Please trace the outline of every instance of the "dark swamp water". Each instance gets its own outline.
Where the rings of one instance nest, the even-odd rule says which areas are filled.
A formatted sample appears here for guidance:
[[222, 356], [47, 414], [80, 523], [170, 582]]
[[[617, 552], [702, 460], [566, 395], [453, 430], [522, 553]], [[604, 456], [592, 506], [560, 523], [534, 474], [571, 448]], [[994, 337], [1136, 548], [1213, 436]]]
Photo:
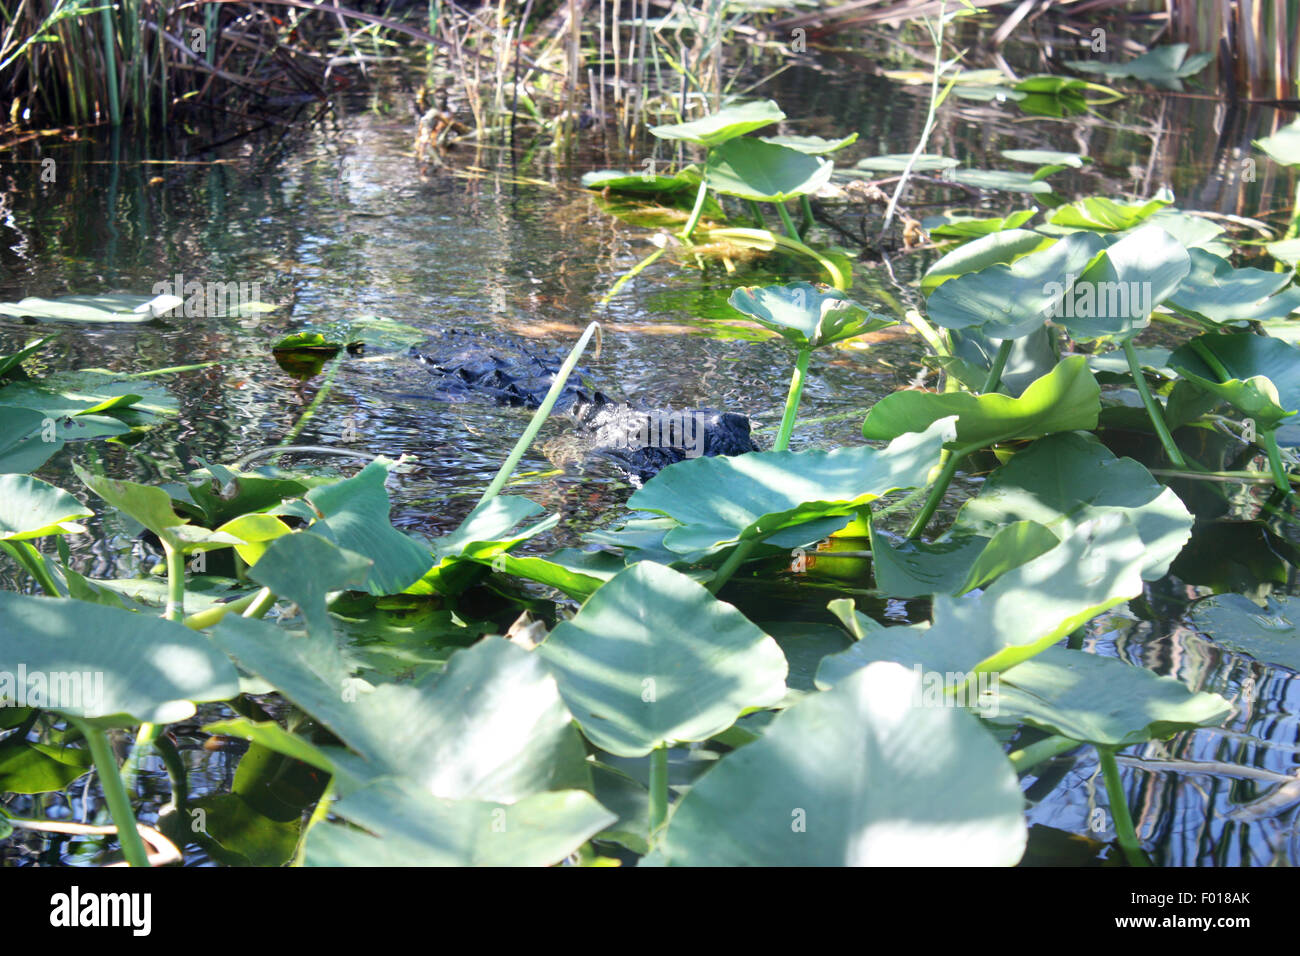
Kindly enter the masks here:
[[[433, 401], [405, 347], [453, 328], [503, 331], [563, 352], [593, 317], [604, 326], [601, 352], [583, 359], [595, 382], [613, 394], [673, 408], [710, 407], [750, 414], [761, 446], [770, 446], [787, 388], [791, 354], [776, 342], [737, 325], [724, 302], [734, 285], [775, 281], [752, 267], [734, 276], [660, 260], [605, 305], [599, 301], [622, 274], [651, 250], [646, 232], [604, 214], [577, 182], [584, 171], [609, 165], [591, 131], [568, 163], [543, 148], [526, 154], [461, 146], [443, 169], [419, 176], [412, 154], [413, 121], [399, 95], [340, 99], [311, 127], [248, 137], [205, 151], [186, 138], [137, 141], [98, 130], [84, 142], [29, 144], [0, 154], [0, 300], [105, 292], [147, 293], [163, 278], [256, 283], [272, 311], [250, 316], [169, 318], [150, 326], [64, 326], [38, 371], [97, 367], [125, 373], [212, 363], [148, 380], [177, 400], [178, 414], [134, 444], [73, 445], [38, 474], [75, 490], [69, 462], [98, 454], [108, 474], [143, 482], [176, 481], [201, 460], [226, 463], [284, 441], [414, 457], [412, 466], [392, 489], [396, 526], [431, 537], [457, 526], [528, 421], [524, 410]], [[1294, 673], [1233, 655], [1188, 629], [1180, 608], [1207, 590], [1170, 578], [1152, 587], [1142, 614], [1124, 607], [1090, 624], [1086, 644], [1230, 698], [1237, 708], [1226, 724], [1125, 751], [1124, 778], [1139, 833], [1156, 863], [1175, 865], [1290, 865], [1300, 860], [1300, 787], [1278, 778], [1300, 768], [1300, 685]], [[1011, 105], [949, 99], [928, 149], [981, 168], [1007, 168], [1002, 148], [1056, 148], [1089, 154], [1094, 166], [1059, 177], [1062, 194], [1148, 195], [1167, 185], [1184, 208], [1255, 217], [1288, 209], [1293, 187], [1284, 173], [1261, 162], [1255, 182], [1234, 175], [1252, 140], [1274, 128], [1273, 110], [1231, 110], [1212, 96], [1147, 94], [1063, 122], [1024, 116]], [[777, 99], [790, 117], [780, 132], [861, 137], [835, 160], [842, 170], [864, 156], [911, 151], [924, 122], [928, 89], [871, 74], [857, 57], [828, 57], [789, 69], [757, 93]], [[792, 448], [858, 444], [864, 409], [922, 373], [920, 340], [899, 334], [871, 346], [815, 355]], [[1104, 863], [1117, 861], [1112, 832], [1092, 825], [1107, 797], [1092, 750], [1082, 747], [1026, 780], [1032, 828], [1027, 863]], [[561, 426], [552, 421], [523, 461], [513, 490], [562, 515], [560, 526], [534, 547], [581, 546], [581, 532], [613, 523], [630, 490], [613, 472], [564, 462]], [[128, 529], [97, 521], [72, 549], [88, 574], [99, 577], [144, 573], [150, 563]], [[363, 356], [343, 356], [300, 383], [276, 366], [270, 344], [297, 330], [366, 343]], [[104, 847], [98, 840], [48, 840], [20, 830], [0, 853], [5, 865], [96, 862]], [[181, 736], [193, 796], [229, 790], [241, 752]], [[96, 815], [96, 791], [21, 798], [16, 810], [82, 821]], [[147, 823], [168, 797], [163, 765], [147, 760], [138, 784]], [[883, 310], [888, 281], [878, 264], [856, 263], [854, 296]], [[0, 353], [12, 351], [44, 329], [0, 319]], [[922, 252], [893, 260], [899, 281], [915, 280], [935, 254]], [[985, 193], [981, 205], [1000, 213], [1029, 205], [1011, 193]], [[1249, 584], [1275, 593], [1296, 593], [1290, 570]], [[295, 467], [354, 470], [346, 460], [295, 455]], [[185, 849], [189, 866], [215, 862], [194, 843]], [[20, 573], [0, 565], [6, 588], [26, 588]], [[54, 183], [37, 175], [45, 158], [55, 159]]]

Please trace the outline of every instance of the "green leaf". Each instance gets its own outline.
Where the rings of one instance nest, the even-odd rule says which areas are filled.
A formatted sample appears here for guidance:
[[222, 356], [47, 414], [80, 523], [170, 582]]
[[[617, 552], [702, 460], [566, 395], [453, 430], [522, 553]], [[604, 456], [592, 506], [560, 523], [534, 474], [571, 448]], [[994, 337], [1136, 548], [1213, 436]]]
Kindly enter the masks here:
[[825, 658], [818, 672], [817, 685], [825, 687], [874, 661], [887, 660], [936, 672], [960, 674], [972, 679], [977, 673], [1002, 671], [1037, 655], [1096, 616], [1143, 592], [1140, 572], [1145, 559], [1143, 544], [1124, 514], [1110, 512], [1080, 526], [1074, 534], [1046, 553], [1002, 574], [987, 588], [958, 597], [936, 593], [933, 602], [933, 623], [884, 628], [855, 610], [848, 600], [832, 602], [829, 608], [861, 639], [846, 652]]
[[1057, 165], [1080, 168], [1086, 163], [1093, 162], [1089, 157], [1075, 153], [1036, 149], [1012, 150], [1001, 150], [1001, 155], [1010, 160], [1035, 165]]
[[92, 768], [89, 750], [28, 741], [25, 737], [14, 734], [0, 741], [0, 793], [31, 794], [61, 791]]
[[[1260, 428], [1271, 429], [1300, 410], [1300, 349], [1272, 337], [1249, 334], [1206, 333], [1177, 348], [1170, 356], [1169, 363], [1179, 374], [1236, 407], [1246, 415], [1255, 419]], [[1227, 374], [1224, 378], [1202, 355], [1200, 349], [1204, 349]]]
[[1192, 626], [1221, 646], [1235, 653], [1248, 655], [1258, 661], [1300, 672], [1300, 636], [1291, 618], [1298, 615], [1290, 606], [1294, 598], [1280, 593], [1266, 597], [1266, 606], [1262, 607], [1242, 594], [1218, 594], [1196, 602], [1188, 613]]
[[333, 629], [326, 603], [326, 596], [333, 591], [362, 587], [368, 578], [373, 563], [368, 559], [340, 548], [319, 535], [304, 533], [294, 533], [277, 537], [270, 542], [262, 556], [249, 571], [249, 577], [268, 588], [276, 595], [296, 603], [306, 619], [309, 634], [314, 638], [333, 641]]
[[[1012, 213], [1005, 217], [983, 218], [972, 216], [945, 214], [926, 218], [922, 223], [923, 228], [933, 237], [966, 239], [984, 237], [992, 234], [1014, 230], [1034, 217], [1038, 211], [1030, 209]], [[942, 276], [944, 278], [967, 271], [974, 271], [996, 261], [1010, 261], [1006, 259], [992, 259], [972, 269], [968, 269]], [[1046, 243], [1040, 236], [1039, 242], [1027, 251], [1033, 251]], [[927, 286], [923, 284], [923, 291], [928, 292], [937, 282]], [[927, 272], [927, 277], [936, 270], [933, 265]]]
[[1156, 225], [1137, 229], [1110, 245], [1068, 289], [1062, 283], [1060, 305], [1052, 315], [1053, 322], [1067, 329], [1072, 338], [1086, 340], [1109, 336], [1129, 337], [1149, 324], [1152, 311], [1179, 287], [1191, 270], [1189, 255], [1181, 243]]
[[[99, 719], [111, 726], [127, 726], [141, 722], [170, 723], [193, 716], [196, 702], [228, 700], [239, 693], [237, 676], [229, 661], [201, 635], [181, 625], [158, 618], [69, 599], [38, 598], [0, 591], [0, 661], [11, 662], [16, 672], [0, 671], [0, 698], [31, 704], [36, 679], [44, 686], [45, 702], [39, 705], [67, 715]], [[27, 675], [26, 687], [21, 687], [17, 667], [21, 666]]]
[[951, 418], [929, 424], [879, 450], [867, 446], [839, 448], [833, 451], [763, 452], [731, 457], [701, 457], [686, 460], [662, 471], [629, 499], [628, 508], [666, 515], [679, 522], [663, 538], [665, 548], [694, 559], [749, 539], [764, 539], [782, 530], [833, 516], [849, 516], [864, 505], [894, 490], [923, 485], [930, 470], [937, 464], [942, 442], [951, 435]]
[[1055, 734], [1097, 746], [1116, 748], [1163, 738], [1194, 727], [1217, 724], [1232, 711], [1228, 701], [1216, 694], [1193, 692], [1180, 681], [1119, 660], [1060, 647], [1053, 647], [999, 675], [996, 693], [997, 716], [1014, 718]]
[[[856, 168], [879, 172], [902, 172], [912, 159], [912, 154], [890, 154], [862, 159], [857, 162]], [[937, 172], [957, 167], [960, 161], [954, 158], [930, 154], [919, 154], [910, 168], [916, 173]]]
[[855, 132], [846, 137], [830, 140], [817, 136], [803, 136], [787, 135], [768, 137], [760, 137], [763, 142], [781, 146], [811, 155], [823, 155], [835, 152], [857, 141], [859, 135]]
[[113, 436], [128, 433], [130, 428], [113, 419], [82, 417], [73, 419], [52, 417], [42, 410], [0, 404], [0, 473], [23, 473], [36, 470], [63, 447], [67, 441]]
[[331, 750], [328, 754], [347, 785], [396, 774], [416, 783], [428, 793], [450, 799], [513, 801], [559, 784], [582, 785], [583, 748], [550, 674], [539, 657], [501, 639], [489, 638], [453, 654], [443, 674], [426, 676], [410, 684], [382, 684], [372, 689], [354, 677], [338, 656], [323, 652], [319, 644], [303, 641], [265, 622], [227, 615], [213, 633], [212, 640], [247, 670], [271, 683], [279, 693], [319, 720], [359, 756]]
[[669, 195], [689, 191], [694, 192], [698, 187], [698, 181], [688, 177], [626, 172], [611, 170], [600, 170], [586, 173], [581, 180], [581, 185], [588, 189], [635, 195]]
[[113, 507], [132, 518], [149, 530], [161, 536], [168, 534], [169, 530], [188, 523], [173, 511], [171, 497], [160, 488], [123, 480], [118, 480], [92, 475], [75, 463], [72, 468], [84, 485]]
[[26, 298], [16, 303], [0, 303], [0, 314], [17, 318], [32, 318], [44, 321], [64, 321], [94, 323], [138, 323], [151, 321], [169, 312], [185, 301], [173, 295], [148, 296], [120, 294], [66, 296], [51, 300], [34, 297]]
[[815, 348], [873, 332], [895, 324], [898, 320], [875, 314], [837, 291], [803, 282], [779, 286], [741, 287], [734, 290], [728, 300], [732, 307], [780, 335], [799, 348]]
[[371, 463], [354, 477], [329, 485], [313, 488], [305, 497], [320, 516], [310, 527], [311, 532], [323, 535], [344, 550], [354, 552], [374, 562], [365, 587], [372, 594], [398, 594], [421, 578], [434, 563], [430, 552], [392, 526], [389, 519], [390, 501], [385, 485], [391, 463], [381, 459]]
[[1012, 171], [976, 169], [955, 169], [949, 175], [952, 181], [979, 189], [1040, 194], [1053, 192], [1050, 185], [1031, 174]]
[[1091, 435], [1076, 432], [1047, 436], [1018, 453], [986, 479], [978, 496], [963, 505], [953, 526], [953, 534], [991, 535], [1015, 522], [1032, 521], [1046, 527], [1061, 540], [1073, 535], [1082, 523], [1111, 510], [1126, 514], [1145, 545], [1147, 557], [1141, 575], [1150, 581], [1161, 579], [1189, 539], [1194, 519], [1175, 493], [1155, 480], [1143, 465], [1129, 458], [1118, 458]]
[[1095, 231], [1121, 231], [1132, 227], [1147, 219], [1170, 204], [1171, 199], [1160, 197], [1138, 204], [1122, 204], [1103, 197], [1089, 197], [1055, 209], [1048, 220], [1052, 225]]
[[930, 294], [927, 304], [928, 315], [936, 324], [949, 329], [980, 328], [986, 336], [998, 339], [1017, 338], [1033, 331], [1059, 312], [1062, 297], [1069, 294], [1074, 279], [1082, 274], [1104, 245], [1100, 238], [1088, 233], [1079, 233], [1061, 239], [1046, 248], [1007, 264], [999, 263], [947, 280]]
[[537, 649], [556, 678], [562, 696], [588, 739], [605, 751], [624, 756], [642, 756], [667, 743], [704, 740], [730, 727], [746, 708], [772, 706], [785, 696], [786, 663], [778, 644], [730, 605], [717, 600], [701, 586], [678, 572], [652, 562], [641, 562], [625, 570], [595, 592], [573, 619], [560, 623]]
[[1078, 71], [1096, 73], [1112, 78], [1130, 78], [1151, 83], [1162, 88], [1177, 91], [1183, 90], [1181, 79], [1189, 77], [1201, 71], [1213, 57], [1212, 53], [1206, 52], [1187, 56], [1188, 43], [1178, 43], [1155, 47], [1134, 59], [1119, 63], [1093, 59], [1064, 61], [1065, 65]]
[[82, 533], [86, 529], [74, 520], [94, 514], [68, 493], [41, 480], [24, 475], [0, 474], [0, 540], [14, 541], [33, 539], [55, 534]]
[[253, 721], [243, 717], [237, 717], [233, 719], [217, 721], [204, 725], [203, 733], [234, 737], [258, 744], [266, 748], [328, 772], [333, 772], [333, 763], [327, 753], [304, 738], [290, 732], [274, 721]]
[[898, 547], [891, 546], [882, 534], [872, 529], [873, 568], [878, 589], [894, 598], [916, 597], [937, 593], [961, 594], [986, 585], [1007, 571], [1019, 566], [1054, 548], [1058, 543], [1058, 536], [1036, 521], [1021, 521], [993, 530], [992, 537], [958, 534], [933, 543], [905, 539]]
[[863, 426], [864, 437], [871, 439], [890, 439], [929, 428], [936, 422], [954, 414], [958, 416], [953, 447], [984, 446], [1002, 441], [1040, 437], [1055, 432], [1095, 428], [1100, 410], [1100, 389], [1083, 356], [1072, 356], [1063, 360], [1049, 373], [1028, 386], [1019, 398], [993, 393], [977, 395], [963, 392], [931, 393], [916, 391], [895, 392], [875, 404], [869, 412]]
[[681, 140], [712, 148], [752, 131], [785, 119], [785, 115], [773, 100], [763, 100], [726, 108], [695, 121], [652, 127], [650, 133], [660, 139]]
[[1281, 165], [1293, 165], [1300, 164], [1300, 120], [1296, 120], [1270, 135], [1254, 141], [1254, 144]]
[[880, 664], [862, 670], [826, 693], [810, 695], [778, 715], [761, 738], [726, 756], [688, 791], [672, 814], [660, 853], [671, 864], [713, 866], [818, 866], [865, 865], [900, 866], [1013, 865], [1021, 858], [1026, 840], [1023, 800], [1015, 773], [993, 737], [968, 713], [954, 707], [919, 707], [920, 677], [898, 665]]
[[951, 279], [971, 273], [977, 273], [996, 264], [1008, 264], [1054, 245], [1055, 240], [1032, 231], [1015, 228], [1007, 228], [964, 244], [940, 258], [927, 270], [921, 284], [922, 292], [929, 296], [933, 290]]
[[20, 374], [14, 377], [21, 378], [21, 363], [55, 340], [58, 336], [47, 336], [31, 343], [16, 352], [5, 355], [0, 355], [0, 380], [16, 369], [19, 369]]
[[337, 824], [315, 826], [308, 836], [305, 863], [310, 866], [548, 866], [562, 861], [589, 839], [618, 818], [602, 807], [589, 793], [573, 790], [536, 794], [511, 804], [442, 799], [428, 794], [407, 781], [385, 778], [349, 795], [330, 808], [333, 814], [359, 826], [360, 830]]
[[1291, 286], [1291, 274], [1248, 268], [1234, 269], [1228, 261], [1202, 249], [1190, 249], [1191, 271], [1175, 292], [1166, 297], [1165, 304], [1179, 313], [1211, 323], [1281, 319], [1300, 309], [1300, 287]]
[[710, 150], [707, 161], [705, 179], [710, 188], [726, 195], [766, 202], [781, 202], [814, 192], [829, 181], [833, 168], [832, 162], [799, 151], [753, 139], [734, 139]]

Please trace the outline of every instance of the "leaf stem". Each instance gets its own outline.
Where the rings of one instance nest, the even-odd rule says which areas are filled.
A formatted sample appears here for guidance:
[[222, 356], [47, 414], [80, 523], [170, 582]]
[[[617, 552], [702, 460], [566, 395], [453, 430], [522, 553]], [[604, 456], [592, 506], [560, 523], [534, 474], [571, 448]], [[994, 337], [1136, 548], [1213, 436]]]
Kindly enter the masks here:
[[977, 449], [979, 445], [970, 445], [954, 451], [945, 450], [941, 459], [942, 470], [930, 488], [930, 492], [920, 512], [914, 520], [906, 535], [909, 540], [919, 538], [937, 509], [960, 464], [969, 453]]
[[524, 431], [478, 503], [481, 505], [493, 499], [505, 485], [520, 460], [550, 414], [577, 362], [591, 337], [600, 326], [598, 322], [593, 321], [588, 326], [565, 360], [555, 377], [549, 390]]
[[184, 617], [185, 562], [183, 549], [178, 541], [172, 540], [171, 535], [165, 533], [159, 536], [164, 549], [168, 582], [168, 596], [164, 616], [171, 621], [182, 621]]
[[149, 867], [148, 854], [136, 824], [136, 820], [113, 754], [104, 731], [81, 718], [69, 716], [69, 721], [81, 731], [89, 747], [96, 768], [104, 798], [118, 831], [119, 842], [129, 865], [136, 867]]
[[794, 224], [783, 202], [776, 202], [775, 205], [781, 220], [789, 238], [796, 242], [802, 242], [802, 238]]
[[1006, 365], [1015, 340], [1011, 339], [1002, 339], [992, 362], [988, 376], [981, 390], [984, 394], [997, 392], [1001, 384], [1001, 377]]
[[811, 346], [799, 349], [778, 434], [773, 447], [773, 451], [783, 451], [787, 450], [797, 415], [812, 350]]
[[1113, 748], [1099, 747], [1097, 749], [1105, 783], [1111, 813], [1115, 823], [1117, 841], [1130, 865], [1136, 867], [1149, 867], [1151, 863], [1142, 849], [1133, 824]]
[[693, 209], [683, 230], [679, 235], [683, 240], [688, 241], [700, 219], [707, 194], [707, 182], [702, 179], [699, 186]]
[[650, 753], [649, 780], [649, 834], [653, 843], [655, 833], [664, 825], [667, 817], [668, 801], [668, 753], [666, 744], [661, 744]]
[[1143, 402], [1153, 426], [1168, 457], [1175, 467], [1183, 469], [1188, 467], [1187, 462], [1174, 441], [1165, 422], [1161, 408], [1151, 393], [1140, 364], [1131, 337], [1123, 341], [1122, 346], [1135, 385]]

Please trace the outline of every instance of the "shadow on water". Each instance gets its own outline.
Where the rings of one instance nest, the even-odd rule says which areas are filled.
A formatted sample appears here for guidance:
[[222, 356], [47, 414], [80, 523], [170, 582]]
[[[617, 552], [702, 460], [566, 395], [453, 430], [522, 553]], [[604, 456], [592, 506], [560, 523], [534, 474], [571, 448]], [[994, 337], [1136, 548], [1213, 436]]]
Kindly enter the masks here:
[[[414, 457], [417, 464], [393, 490], [397, 526], [429, 536], [447, 532], [464, 516], [528, 421], [526, 411], [476, 404], [447, 405], [427, 397], [424, 372], [404, 355], [408, 345], [452, 328], [506, 332], [564, 351], [593, 317], [605, 326], [602, 351], [584, 359], [598, 388], [665, 408], [711, 407], [750, 414], [761, 446], [770, 446], [786, 391], [791, 355], [777, 343], [732, 329], [724, 298], [736, 283], [769, 281], [755, 272], [734, 277], [661, 262], [604, 306], [600, 297], [649, 249], [644, 233], [600, 212], [575, 181], [596, 159], [564, 169], [553, 187], [546, 154], [527, 169], [489, 151], [455, 153], [447, 169], [422, 178], [411, 155], [412, 126], [406, 117], [342, 100], [327, 121], [285, 136], [261, 134], [194, 156], [167, 142], [136, 143], [103, 133], [83, 142], [24, 147], [0, 157], [0, 300], [100, 292], [146, 292], [165, 279], [254, 283], [271, 312], [235, 317], [193, 314], [143, 326], [65, 328], [35, 372], [95, 367], [128, 372], [212, 362], [210, 366], [160, 378], [179, 403], [179, 415], [132, 444], [83, 445], [55, 458], [40, 474], [72, 488], [71, 458], [99, 455], [108, 474], [144, 482], [175, 481], [201, 460], [223, 463], [284, 440]], [[1297, 786], [1225, 764], [1294, 775], [1300, 763], [1300, 691], [1291, 672], [1250, 666], [1168, 620], [1153, 623], [1113, 614], [1092, 624], [1091, 646], [1235, 699], [1249, 673], [1255, 694], [1226, 724], [1128, 752], [1123, 775], [1141, 835], [1159, 863], [1206, 865], [1293, 863], [1300, 859]], [[1061, 177], [1063, 192], [1148, 193], [1168, 184], [1186, 207], [1245, 217], [1279, 212], [1290, 204], [1290, 179], [1261, 157], [1252, 177], [1243, 176], [1250, 140], [1273, 129], [1274, 111], [1234, 109], [1208, 97], [1148, 94], [1069, 121], [1029, 120], [1008, 105], [952, 100], [929, 148], [981, 168], [1006, 168], [1001, 148], [1057, 148], [1088, 153], [1095, 165]], [[793, 118], [788, 132], [861, 136], [836, 162], [842, 168], [867, 155], [910, 151], [924, 123], [927, 89], [865, 74], [858, 58], [790, 68], [769, 92]], [[867, 351], [842, 349], [814, 358], [801, 416], [823, 420], [799, 429], [794, 448], [860, 443], [860, 412], [923, 372], [920, 343], [905, 336], [885, 339]], [[579, 532], [609, 522], [629, 491], [614, 471], [544, 452], [563, 447], [561, 423], [551, 422], [521, 464], [516, 490], [564, 518], [538, 548], [579, 544]], [[1029, 811], [1037, 834], [1057, 830], [1108, 841], [1092, 812], [1106, 801], [1095, 761], [1086, 748], [1043, 771], [1057, 782]], [[321, 375], [300, 383], [277, 367], [269, 347], [285, 335], [303, 329], [367, 345], [362, 356], [342, 356]], [[125, 528], [100, 524], [73, 551], [95, 576], [135, 573], [142, 559]], [[197, 739], [182, 744], [195, 793], [228, 792], [239, 751], [206, 751]], [[1000, 212], [1018, 205], [1003, 193], [971, 198], [923, 189], [931, 213], [955, 201]], [[881, 289], [900, 295], [876, 264], [858, 263], [857, 295], [882, 308]], [[147, 762], [140, 780], [147, 823], [167, 796], [163, 766]], [[46, 815], [80, 819], [86, 794], [40, 796]], [[0, 320], [0, 352], [10, 351], [43, 329]], [[923, 252], [894, 261], [900, 282], [916, 279], [936, 253]], [[44, 851], [85, 863], [76, 840]], [[1075, 842], [1092, 861], [1115, 856], [1104, 845]], [[294, 465], [334, 469], [338, 461], [299, 456]], [[188, 862], [207, 861], [191, 845]]]

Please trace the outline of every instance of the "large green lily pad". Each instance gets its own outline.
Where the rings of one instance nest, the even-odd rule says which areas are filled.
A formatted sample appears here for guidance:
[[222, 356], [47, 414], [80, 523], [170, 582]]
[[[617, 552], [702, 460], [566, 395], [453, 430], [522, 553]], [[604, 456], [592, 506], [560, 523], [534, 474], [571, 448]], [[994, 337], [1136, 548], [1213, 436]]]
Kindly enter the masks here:
[[710, 188], [724, 194], [757, 201], [781, 202], [814, 192], [828, 182], [834, 167], [832, 162], [800, 151], [754, 139], [745, 138], [731, 140], [710, 150], [706, 166], [705, 180]]
[[701, 457], [686, 460], [662, 471], [629, 499], [629, 508], [671, 516], [681, 525], [666, 532], [662, 545], [677, 554], [705, 555], [745, 540], [766, 538], [784, 529], [833, 516], [846, 516], [890, 491], [923, 485], [931, 469], [937, 464], [942, 442], [952, 437], [952, 419], [944, 417], [898, 437], [887, 448], [847, 447], [831, 451], [757, 452], [734, 457]]
[[909, 391], [895, 392], [873, 405], [864, 422], [863, 433], [867, 439], [895, 439], [899, 436], [933, 427], [933, 423], [952, 415], [958, 415], [954, 447], [985, 445], [1013, 439], [1035, 438], [1055, 432], [1095, 428], [1100, 410], [1100, 389], [1083, 356], [1073, 356], [1062, 361], [1049, 373], [1028, 386], [1019, 398], [993, 393], [974, 395], [966, 392], [936, 393]]
[[987, 478], [978, 495], [963, 506], [954, 525], [953, 534], [991, 535], [1015, 522], [1032, 521], [1049, 528], [1059, 538], [1068, 538], [1083, 522], [1114, 509], [1128, 515], [1147, 550], [1142, 576], [1149, 581], [1162, 578], [1191, 535], [1193, 517], [1174, 492], [1154, 479], [1144, 466], [1130, 458], [1118, 458], [1091, 435], [1075, 432], [1045, 437], [1019, 453]]
[[730, 727], [746, 708], [775, 705], [785, 694], [786, 661], [777, 643], [730, 605], [720, 601], [690, 578], [648, 560], [629, 567], [595, 592], [573, 619], [559, 624], [537, 650], [556, 677], [560, 692], [586, 736], [602, 749], [623, 756], [642, 756], [664, 743], [704, 740]]
[[682, 140], [706, 147], [715, 147], [735, 138], [786, 118], [784, 113], [773, 100], [765, 100], [725, 108], [700, 119], [684, 123], [657, 126], [650, 129], [651, 134], [661, 139]]
[[[72, 716], [100, 719], [105, 725], [127, 726], [144, 722], [166, 724], [193, 716], [196, 702], [228, 700], [240, 692], [236, 672], [228, 660], [201, 635], [181, 625], [155, 617], [70, 599], [40, 598], [0, 591], [0, 659], [6, 666], [0, 674], [0, 697], [22, 704], [21, 691], [33, 705], [32, 694], [39, 685], [49, 698], [39, 706]], [[20, 688], [20, 667], [26, 676], [26, 688]]]
[[670, 864], [713, 866], [891, 866], [1014, 865], [1021, 857], [1026, 841], [1023, 802], [1016, 776], [996, 741], [972, 715], [959, 708], [918, 706], [922, 680], [912, 670], [883, 662], [860, 670], [826, 693], [809, 695], [776, 717], [762, 737], [730, 754], [693, 786], [675, 809], [659, 851]]

